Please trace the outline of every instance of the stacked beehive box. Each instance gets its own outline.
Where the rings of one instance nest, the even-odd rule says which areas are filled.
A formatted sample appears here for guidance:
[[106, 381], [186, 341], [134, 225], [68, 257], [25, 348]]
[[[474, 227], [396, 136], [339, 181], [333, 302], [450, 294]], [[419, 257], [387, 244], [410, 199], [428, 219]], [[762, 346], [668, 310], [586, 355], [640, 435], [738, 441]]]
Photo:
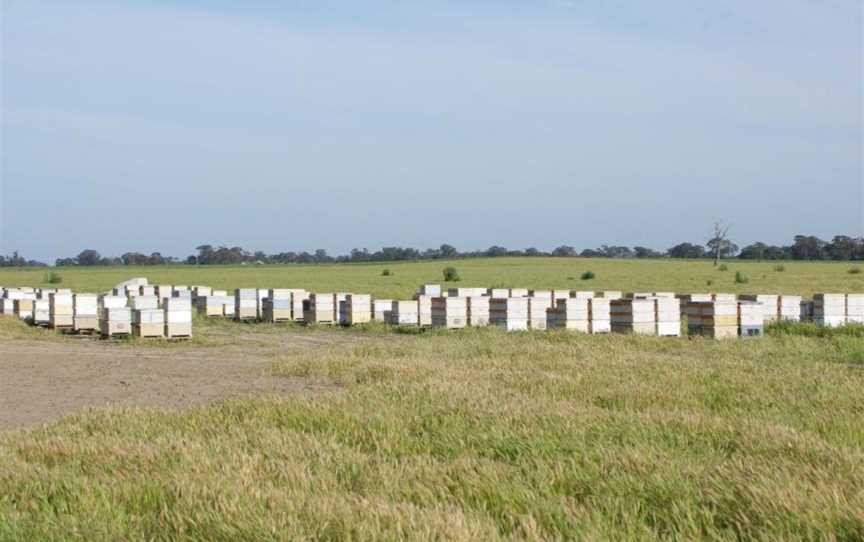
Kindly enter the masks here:
[[279, 289], [274, 289], [269, 291], [268, 297], [263, 299], [262, 317], [263, 321], [270, 323], [286, 322], [293, 321], [292, 304], [291, 292]]
[[192, 306], [190, 298], [182, 297], [176, 297], [166, 300], [163, 306], [164, 314], [164, 335], [168, 338], [192, 337]]
[[159, 298], [154, 295], [150, 296], [140, 296], [128, 298], [127, 303], [130, 308], [134, 310], [149, 309], [157, 309], [159, 306]]
[[594, 334], [607, 333], [611, 333], [611, 305], [612, 299], [596, 296], [587, 300], [589, 304], [589, 333]]
[[421, 286], [418, 293], [422, 295], [434, 297], [442, 297], [442, 287], [437, 284], [426, 284]]
[[100, 317], [100, 332], [103, 337], [109, 337], [129, 335], [131, 331], [132, 308], [124, 307], [122, 308], [103, 308]]
[[393, 300], [389, 299], [374, 299], [372, 303], [373, 312], [372, 313], [372, 319], [376, 321], [385, 322], [389, 322], [389, 315], [392, 309]]
[[210, 287], [204, 286], [194, 286], [191, 288], [192, 296], [192, 303], [198, 306], [200, 299], [211, 296], [216, 295]]
[[666, 295], [654, 297], [655, 316], [656, 324], [656, 335], [661, 336], [680, 336], [681, 332], [681, 313], [680, 304], [677, 298], [673, 296]]
[[49, 297], [49, 304], [50, 326], [56, 329], [72, 329], [74, 325], [74, 305], [72, 293], [52, 293]]
[[336, 297], [334, 293], [311, 293], [309, 299], [304, 301], [304, 321], [308, 324], [335, 324], [336, 311], [334, 304]]
[[264, 300], [268, 298], [269, 293], [269, 289], [256, 289], [256, 315], [257, 319], [263, 321], [264, 319]]
[[841, 326], [846, 324], [846, 298], [845, 294], [830, 294], [820, 293], [814, 295], [813, 304], [813, 318], [817, 324], [828, 327], [832, 327]]
[[738, 300], [738, 318], [739, 336], [743, 338], [753, 338], [762, 337], [764, 333], [765, 316], [766, 312], [762, 301], [748, 300]]
[[3, 297], [0, 300], [0, 313], [7, 315], [15, 315], [15, 301], [24, 298], [24, 293], [22, 290], [15, 288], [6, 288], [3, 293]]
[[750, 302], [760, 303], [763, 314], [763, 322], [766, 324], [774, 322], [779, 318], [779, 296], [772, 294], [745, 294], [739, 296], [739, 300]]
[[215, 295], [209, 296], [198, 296], [195, 303], [199, 314], [206, 317], [224, 317], [228, 312], [226, 309], [230, 304], [232, 310], [230, 311], [233, 315], [233, 301], [227, 296]]
[[468, 325], [474, 327], [481, 327], [488, 326], [490, 321], [490, 297], [486, 296], [470, 296], [463, 299], [466, 299]]
[[610, 308], [611, 316], [611, 332], [651, 335], [656, 334], [656, 320], [654, 299], [634, 297], [617, 300], [612, 300]]
[[846, 319], [848, 324], [860, 324], [864, 323], [864, 294], [846, 294]]
[[527, 297], [509, 297], [511, 298], [501, 299], [494, 298], [490, 299], [490, 323], [507, 331], [523, 331], [528, 329], [528, 318], [529, 314]]
[[553, 307], [552, 300], [552, 292], [548, 290], [533, 290], [529, 292], [528, 303], [528, 323], [529, 329], [544, 330], [548, 328], [547, 319], [547, 310]]
[[[425, 327], [433, 325], [432, 318], [432, 310], [433, 298], [428, 295], [417, 295], [416, 300], [418, 304], [418, 322], [420, 326]], [[465, 299], [463, 298], [453, 298], [456, 299]]]
[[144, 338], [157, 338], [165, 336], [166, 329], [165, 316], [165, 309], [155, 308], [137, 309], [132, 309], [132, 332], [135, 337]]
[[74, 330], [78, 332], [95, 332], [99, 330], [98, 296], [95, 294], [82, 294], [73, 295], [73, 310], [74, 314], [73, 325]]
[[160, 307], [164, 304], [164, 300], [173, 297], [173, 287], [169, 285], [156, 285], [154, 293], [159, 300]]
[[419, 306], [416, 300], [407, 301], [401, 300], [394, 300], [391, 305], [389, 316], [389, 324], [403, 326], [415, 326], [419, 324]]
[[550, 307], [547, 312], [548, 327], [555, 329], [563, 329], [583, 332], [588, 334], [591, 330], [590, 315], [590, 304], [591, 300], [587, 298], [574, 298], [559, 299], [555, 307]]
[[50, 325], [50, 302], [48, 297], [35, 300], [33, 304], [32, 324], [39, 326], [46, 326]]
[[343, 292], [333, 293], [333, 322], [338, 323], [342, 321], [341, 308], [343, 307], [342, 303], [347, 299], [347, 297], [351, 293]]
[[802, 296], [787, 295], [783, 295], [779, 296], [778, 304], [779, 310], [779, 320], [797, 321], [801, 319], [801, 308]]
[[[689, 326], [692, 333], [714, 338], [733, 338], [738, 337], [738, 301], [712, 301], [710, 302], [692, 302], [688, 307]], [[697, 307], [690, 308], [693, 304]]]
[[467, 298], [463, 297], [436, 297], [431, 299], [431, 321], [433, 326], [454, 329], [466, 327], [468, 318], [468, 309]]
[[254, 321], [258, 319], [258, 290], [254, 289], [248, 289], [240, 288], [235, 290], [234, 303], [234, 319], [238, 321]]
[[372, 318], [372, 303], [371, 296], [367, 294], [349, 294], [343, 302], [344, 306], [341, 312], [343, 319], [339, 322], [343, 325], [350, 325], [364, 324], [370, 322]]

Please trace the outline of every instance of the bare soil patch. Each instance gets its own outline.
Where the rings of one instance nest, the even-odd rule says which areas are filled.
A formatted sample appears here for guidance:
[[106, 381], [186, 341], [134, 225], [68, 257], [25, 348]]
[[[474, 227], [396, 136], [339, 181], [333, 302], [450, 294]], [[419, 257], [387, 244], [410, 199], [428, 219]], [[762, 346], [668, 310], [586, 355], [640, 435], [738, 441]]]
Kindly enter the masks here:
[[291, 332], [257, 338], [241, 336], [232, 344], [217, 347], [185, 346], [160, 347], [146, 344], [120, 345], [94, 340], [65, 339], [61, 340], [17, 339], [0, 342], [0, 431], [26, 428], [53, 421], [88, 407], [110, 406], [180, 408], [238, 396], [321, 392], [336, 387], [268, 374], [273, 353], [289, 354], [359, 340], [350, 334], [311, 334]]

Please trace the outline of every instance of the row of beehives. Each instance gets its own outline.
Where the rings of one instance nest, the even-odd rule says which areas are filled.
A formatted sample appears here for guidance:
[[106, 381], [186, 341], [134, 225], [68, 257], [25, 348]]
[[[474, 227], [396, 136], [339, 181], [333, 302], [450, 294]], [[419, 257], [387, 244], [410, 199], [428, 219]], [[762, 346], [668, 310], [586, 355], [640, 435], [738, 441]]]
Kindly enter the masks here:
[[138, 337], [188, 338], [192, 336], [192, 309], [190, 300], [178, 297], [163, 299], [148, 295], [126, 295], [75, 293], [68, 289], [2, 288], [0, 292], [0, 314], [14, 315], [35, 325], [71, 332], [101, 335], [105, 337], [113, 337], [131, 335]]

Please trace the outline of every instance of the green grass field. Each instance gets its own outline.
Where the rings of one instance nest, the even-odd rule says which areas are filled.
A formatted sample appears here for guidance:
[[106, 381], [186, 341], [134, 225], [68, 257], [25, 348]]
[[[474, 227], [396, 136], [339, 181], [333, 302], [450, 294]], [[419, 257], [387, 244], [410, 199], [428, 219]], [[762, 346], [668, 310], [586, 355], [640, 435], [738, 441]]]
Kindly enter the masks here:
[[[492, 329], [393, 334], [375, 326], [362, 330], [332, 330], [197, 321], [195, 341], [165, 348], [201, 348], [219, 357], [221, 345], [238, 344], [253, 352], [266, 337], [286, 332], [318, 334], [326, 346], [290, 356], [274, 351], [265, 370], [274, 378], [298, 379], [328, 390], [320, 393], [230, 400], [185, 411], [98, 408], [31, 430], [0, 434], [0, 540], [265, 540], [288, 539], [339, 540], [864, 540], [864, 327], [828, 330], [805, 324], [777, 326], [765, 339], [746, 341], [584, 335], [562, 332], [505, 333]], [[466, 285], [514, 285], [592, 289], [767, 292], [864, 291], [862, 275], [847, 274], [848, 264], [785, 263], [785, 272], [772, 271], [773, 264], [728, 263], [728, 271], [718, 271], [705, 262], [495, 259], [454, 262]], [[102, 269], [61, 270], [66, 287], [99, 291], [131, 276], [147, 276], [152, 282], [199, 283], [225, 288], [270, 285], [367, 292], [385, 296], [409, 296], [421, 282], [438, 281], [443, 262], [387, 265]], [[8, 320], [0, 324], [0, 340], [73, 341]], [[0, 283], [39, 284], [43, 271], [0, 271]], [[736, 269], [750, 276], [750, 284], [733, 284]], [[591, 269], [598, 278], [579, 281], [580, 272]], [[107, 347], [140, 348], [134, 341]], [[363, 341], [338, 340], [348, 334]], [[380, 276], [385, 266], [395, 275]]]
[[[298, 287], [313, 291], [349, 291], [372, 294], [380, 297], [409, 298], [422, 283], [441, 283], [443, 267], [451, 265], [457, 268], [462, 280], [456, 285], [489, 287], [495, 285], [515, 287], [601, 290], [703, 292], [707, 291], [798, 294], [808, 296], [815, 292], [864, 292], [864, 273], [852, 274], [848, 272], [855, 265], [848, 262], [783, 262], [784, 271], [776, 271], [777, 263], [726, 261], [727, 270], [720, 271], [707, 261], [656, 260], [621, 260], [574, 258], [493, 258], [409, 263], [258, 266], [170, 266], [148, 267], [64, 268], [55, 270], [63, 277], [62, 286], [79, 291], [104, 291], [129, 277], [145, 276], [154, 284], [200, 284], [222, 289], [245, 287]], [[48, 286], [46, 269], [0, 269], [0, 286]], [[749, 281], [743, 285], [735, 282], [736, 271], [741, 271]], [[595, 273], [594, 280], [580, 280], [582, 273], [589, 270]], [[381, 276], [384, 269], [390, 269], [392, 276]]]

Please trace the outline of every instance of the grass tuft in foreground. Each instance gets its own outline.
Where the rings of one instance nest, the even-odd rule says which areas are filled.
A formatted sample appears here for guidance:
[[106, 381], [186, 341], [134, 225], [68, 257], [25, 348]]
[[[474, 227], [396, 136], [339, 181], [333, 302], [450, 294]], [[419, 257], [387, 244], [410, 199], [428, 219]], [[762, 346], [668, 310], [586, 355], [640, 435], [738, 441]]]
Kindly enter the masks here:
[[864, 431], [861, 392], [864, 379], [854, 348], [837, 347], [858, 337], [778, 334], [759, 341], [674, 340], [620, 336], [585, 336], [558, 332], [506, 334], [491, 328], [407, 336], [369, 334], [364, 343], [278, 359], [270, 369], [273, 375], [339, 384], [335, 393], [233, 401], [180, 413], [127, 410], [93, 410], [45, 428], [0, 437], [0, 539], [121, 538], [268, 539], [661, 539], [863, 539], [864, 530]]

